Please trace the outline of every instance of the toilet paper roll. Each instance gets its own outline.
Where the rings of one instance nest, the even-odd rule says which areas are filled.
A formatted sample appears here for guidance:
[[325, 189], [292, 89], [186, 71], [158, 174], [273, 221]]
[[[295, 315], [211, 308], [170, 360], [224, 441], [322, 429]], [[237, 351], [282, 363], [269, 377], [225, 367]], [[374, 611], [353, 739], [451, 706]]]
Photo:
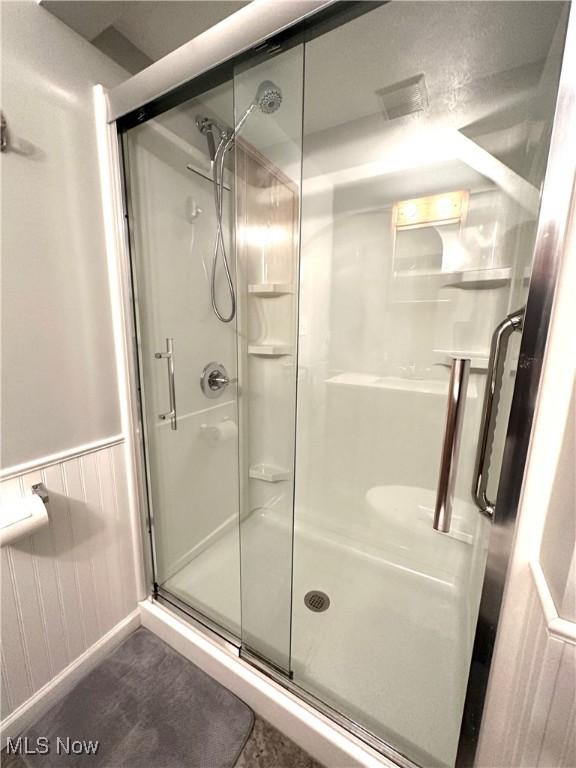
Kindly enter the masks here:
[[207, 440], [213, 443], [223, 442], [231, 440], [236, 438], [238, 434], [238, 428], [234, 421], [226, 419], [216, 425], [201, 425], [202, 431]]
[[3, 502], [0, 506], [0, 547], [10, 544], [23, 537], [29, 536], [42, 527], [48, 524], [49, 520], [46, 506], [38, 495], [34, 494], [17, 500]]

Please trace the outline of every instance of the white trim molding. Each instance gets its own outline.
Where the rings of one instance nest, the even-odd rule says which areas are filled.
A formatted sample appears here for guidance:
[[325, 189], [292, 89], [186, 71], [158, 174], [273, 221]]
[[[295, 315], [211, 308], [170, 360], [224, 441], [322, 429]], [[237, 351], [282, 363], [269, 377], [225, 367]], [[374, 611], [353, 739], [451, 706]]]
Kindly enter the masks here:
[[332, 4], [333, 0], [255, 0], [228, 17], [112, 89], [108, 94], [108, 119], [111, 123], [120, 117], [209, 70], [262, 43], [271, 36], [292, 26], [313, 14]]
[[72, 689], [80, 679], [87, 675], [96, 665], [136, 629], [141, 625], [140, 611], [135, 609], [57, 675], [53, 678], [0, 723], [0, 747], [5, 748], [7, 738], [15, 738], [35, 722], [59, 699]]
[[549, 635], [562, 641], [576, 645], [576, 623], [570, 621], [562, 618], [559, 614], [557, 609], [540, 563], [532, 561], [530, 564], [530, 569], [535, 585], [547, 626]]
[[31, 472], [38, 472], [55, 465], [73, 459], [111, 447], [124, 442], [125, 438], [124, 434], [118, 434], [113, 436], [101, 439], [68, 449], [59, 452], [0, 470], [0, 481], [8, 480]]
[[130, 383], [136, 381], [135, 363], [131, 343], [133, 336], [131, 325], [131, 299], [129, 283], [129, 262], [126, 223], [123, 217], [123, 194], [121, 174], [121, 162], [115, 125], [107, 125], [106, 89], [98, 84], [93, 90], [103, 215], [115, 351], [118, 380], [118, 392], [122, 429], [126, 437], [124, 448], [128, 486], [129, 518], [134, 551], [134, 562], [138, 600], [145, 599], [152, 580], [147, 578], [148, 548], [144, 545], [145, 505], [144, 479], [139, 473], [139, 434], [137, 397]]

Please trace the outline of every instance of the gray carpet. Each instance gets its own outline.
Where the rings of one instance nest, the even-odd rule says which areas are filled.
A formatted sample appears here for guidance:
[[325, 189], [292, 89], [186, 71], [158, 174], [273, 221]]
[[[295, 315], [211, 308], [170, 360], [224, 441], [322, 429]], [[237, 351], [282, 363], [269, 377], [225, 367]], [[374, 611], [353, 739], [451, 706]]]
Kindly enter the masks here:
[[[142, 628], [135, 632], [28, 731], [29, 745], [39, 736], [50, 738], [50, 754], [20, 756], [20, 764], [34, 768], [51, 768], [55, 766], [81, 766], [85, 768], [233, 768], [253, 728], [254, 716], [250, 708], [230, 692], [151, 633]], [[58, 739], [99, 740], [98, 753], [88, 755], [56, 754]]]

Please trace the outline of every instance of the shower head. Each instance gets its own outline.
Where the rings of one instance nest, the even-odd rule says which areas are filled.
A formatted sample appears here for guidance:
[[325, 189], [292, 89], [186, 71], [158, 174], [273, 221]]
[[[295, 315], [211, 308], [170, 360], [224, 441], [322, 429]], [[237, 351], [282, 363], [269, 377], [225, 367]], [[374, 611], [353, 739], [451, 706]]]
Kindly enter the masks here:
[[[272, 114], [280, 108], [282, 101], [282, 91], [273, 81], [265, 80], [260, 83], [254, 99], [237, 122], [233, 129], [226, 129], [214, 119], [200, 115], [196, 116], [196, 125], [199, 131], [207, 138], [210, 159], [213, 163], [220, 152], [222, 159], [233, 144], [236, 137], [243, 126], [254, 110], [258, 109], [264, 114]], [[216, 136], [219, 142], [217, 147]]]
[[274, 83], [272, 81], [266, 80], [259, 85], [254, 102], [264, 114], [271, 114], [278, 110], [282, 102], [282, 93], [280, 88]]
[[245, 111], [236, 124], [226, 146], [229, 146], [253, 112], [257, 107], [263, 114], [272, 114], [278, 110], [282, 101], [282, 93], [280, 88], [271, 81], [267, 80], [260, 83], [253, 101]]

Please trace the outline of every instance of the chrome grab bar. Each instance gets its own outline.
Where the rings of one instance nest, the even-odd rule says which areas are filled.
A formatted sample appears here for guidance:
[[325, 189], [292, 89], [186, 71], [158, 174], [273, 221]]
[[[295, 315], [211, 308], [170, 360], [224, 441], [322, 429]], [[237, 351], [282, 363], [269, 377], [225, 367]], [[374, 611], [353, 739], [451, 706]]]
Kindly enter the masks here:
[[445, 533], [450, 530], [455, 483], [461, 432], [466, 401], [466, 396], [470, 367], [470, 359], [464, 358], [453, 358], [449, 385], [446, 424], [441, 459], [433, 525], [434, 529]]
[[166, 359], [168, 364], [168, 374], [169, 394], [170, 412], [159, 414], [158, 417], [161, 421], [170, 418], [172, 430], [177, 430], [176, 396], [175, 391], [174, 353], [173, 352], [173, 338], [166, 338], [166, 352], [156, 352], [154, 356], [157, 359]]
[[473, 498], [480, 511], [491, 519], [494, 513], [495, 502], [490, 501], [487, 496], [489, 462], [492, 450], [505, 361], [509, 340], [513, 332], [523, 330], [524, 307], [507, 316], [496, 328], [492, 337], [483, 405], [479, 440], [476, 458], [472, 491]]

